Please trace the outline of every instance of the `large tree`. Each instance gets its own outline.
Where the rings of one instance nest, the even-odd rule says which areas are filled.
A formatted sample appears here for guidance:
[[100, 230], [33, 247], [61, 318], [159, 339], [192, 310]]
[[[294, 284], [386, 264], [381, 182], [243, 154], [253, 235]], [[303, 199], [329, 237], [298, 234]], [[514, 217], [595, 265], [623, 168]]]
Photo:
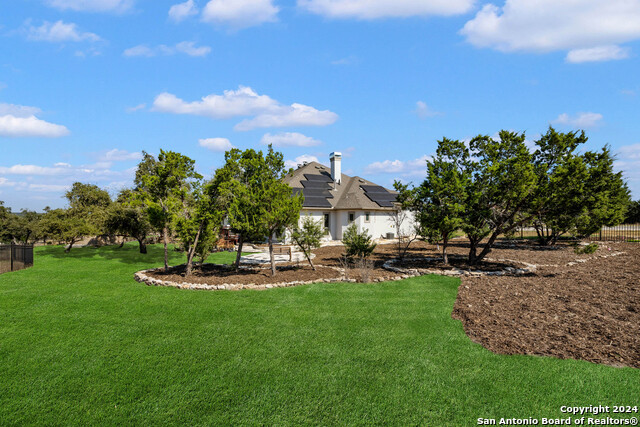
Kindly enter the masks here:
[[587, 141], [584, 131], [563, 133], [549, 127], [546, 133], [535, 142], [537, 147], [534, 156], [534, 165], [538, 181], [535, 193], [531, 201], [530, 208], [533, 223], [541, 245], [555, 244], [559, 236], [575, 228], [576, 218], [583, 213], [584, 205], [585, 184], [587, 179], [587, 167], [582, 156], [576, 153], [577, 149]]
[[40, 222], [41, 232], [48, 238], [65, 242], [66, 245], [65, 252], [70, 252], [74, 244], [80, 240], [85, 236], [93, 234], [95, 229], [90, 222], [70, 209], [54, 209], [46, 212], [43, 216]]
[[182, 212], [177, 216], [176, 223], [176, 232], [187, 252], [186, 276], [190, 276], [192, 271], [194, 255], [198, 254], [202, 260], [206, 258], [212, 249], [213, 244], [217, 241], [217, 237], [222, 219], [221, 211], [218, 205], [217, 193], [212, 183], [210, 182], [202, 186], [196, 186], [191, 194], [184, 200]]
[[[470, 141], [469, 146], [470, 161], [461, 163], [466, 169], [465, 173], [470, 177], [466, 189], [462, 227], [470, 240], [469, 263], [474, 264], [480, 262], [490, 251], [499, 235], [509, 232], [530, 218], [526, 210], [537, 186], [537, 179], [532, 160], [532, 156], [525, 143], [525, 135], [503, 130], [499, 132], [498, 139], [487, 136], [477, 136]], [[479, 243], [485, 238], [488, 238], [481, 252], [477, 253]]]
[[230, 227], [238, 236], [238, 245], [235, 265], [235, 269], [239, 268], [240, 261], [244, 242], [260, 236], [262, 223], [260, 219], [262, 215], [259, 208], [260, 194], [259, 170], [263, 163], [262, 153], [251, 149], [242, 151], [235, 148], [225, 153], [225, 163], [222, 168], [217, 169], [212, 184], [212, 189], [216, 194], [225, 216], [225, 220]]
[[142, 255], [147, 253], [146, 241], [147, 237], [152, 230], [147, 211], [136, 198], [131, 190], [124, 190], [120, 192], [117, 201], [109, 208], [105, 224], [106, 230], [110, 233], [123, 236], [122, 246], [124, 244], [126, 237], [133, 237], [138, 241], [139, 247], [139, 251]]
[[455, 231], [463, 225], [463, 217], [466, 195], [470, 180], [469, 161], [469, 151], [463, 142], [444, 138], [439, 141], [435, 156], [427, 161], [427, 176], [423, 183], [410, 191], [406, 186], [396, 181], [395, 186], [399, 193], [399, 200], [405, 209], [413, 211], [421, 231], [428, 236], [434, 236], [437, 241], [442, 242], [442, 255], [444, 264], [448, 264], [448, 258], [447, 249], [449, 240]]
[[286, 229], [292, 227], [298, 223], [304, 199], [301, 192], [294, 195], [290, 186], [282, 180], [290, 171], [285, 169], [282, 152], [275, 152], [270, 145], [268, 151], [261, 161], [262, 165], [258, 171], [259, 177], [257, 181], [258, 187], [260, 220], [262, 233], [268, 240], [272, 275], [276, 274], [273, 240], [284, 233]]
[[136, 172], [134, 191], [147, 208], [151, 224], [161, 233], [164, 247], [164, 268], [168, 270], [168, 244], [169, 234], [175, 218], [184, 207], [184, 203], [192, 189], [194, 182], [203, 178], [195, 170], [195, 161], [184, 155], [171, 151], [161, 150], [157, 159], [145, 152]]

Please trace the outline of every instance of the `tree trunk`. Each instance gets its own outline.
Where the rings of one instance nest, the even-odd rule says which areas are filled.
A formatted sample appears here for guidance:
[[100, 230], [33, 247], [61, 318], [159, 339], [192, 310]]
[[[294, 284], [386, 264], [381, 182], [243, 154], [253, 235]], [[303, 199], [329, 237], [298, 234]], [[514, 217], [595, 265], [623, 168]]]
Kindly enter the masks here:
[[469, 239], [470, 241], [470, 249], [468, 259], [469, 257], [469, 264], [471, 265], [475, 264], [477, 256], [477, 247], [478, 241], [477, 241], [473, 239]]
[[164, 268], [166, 272], [168, 269], [168, 240], [167, 242], [168, 236], [168, 230], [166, 226], [163, 229], [163, 233], [164, 255]]
[[123, 248], [124, 245], [126, 241], [126, 236], [122, 236], [122, 241], [120, 245], [119, 244], [119, 248]]
[[498, 236], [498, 235], [502, 233], [502, 231], [498, 229], [493, 233], [484, 247], [480, 254], [476, 256], [472, 264], [475, 264], [479, 262], [490, 252], [495, 241]]
[[316, 268], [312, 261], [311, 257], [311, 253], [309, 249], [308, 253], [305, 249], [305, 251], [303, 251], [309, 263], [312, 268], [312, 270], [316, 271]]
[[189, 248], [188, 258], [185, 275], [188, 277], [190, 276], [192, 272], [193, 258], [195, 254], [199, 238], [203, 227], [203, 223], [201, 222], [199, 226], [199, 228], [195, 237], [194, 242], [190, 249]]
[[273, 238], [271, 234], [270, 234], [268, 238], [269, 250], [272, 275], [273, 276], [277, 275], [276, 274], [275, 260], [273, 250]]
[[144, 237], [142, 237], [137, 239], [139, 243], [139, 253], [144, 254], [148, 253], [147, 252], [147, 247], [144, 241], [146, 237], [145, 235]]
[[238, 247], [235, 264], [235, 268], [236, 270], [239, 268], [242, 251], [243, 244], [244, 238], [243, 234], [240, 234], [239, 236]]
[[448, 235], [444, 235], [446, 236], [443, 236], [443, 242], [442, 246], [443, 250], [442, 249], [443, 257], [443, 261], [445, 265], [448, 265], [449, 264], [448, 259], [447, 249], [448, 241]]
[[73, 239], [69, 242], [71, 243], [65, 248], [65, 253], [69, 253], [71, 251], [72, 247], [75, 242], [75, 239]]

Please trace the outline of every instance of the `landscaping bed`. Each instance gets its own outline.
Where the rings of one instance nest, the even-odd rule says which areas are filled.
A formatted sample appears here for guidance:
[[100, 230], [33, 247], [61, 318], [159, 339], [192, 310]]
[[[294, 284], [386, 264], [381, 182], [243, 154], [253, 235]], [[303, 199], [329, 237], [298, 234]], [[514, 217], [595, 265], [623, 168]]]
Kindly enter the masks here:
[[[530, 354], [579, 359], [616, 366], [628, 366], [640, 368], [640, 245], [617, 243], [602, 246], [592, 255], [576, 255], [570, 248], [562, 247], [548, 258], [535, 251], [521, 251], [524, 256], [531, 255], [530, 261], [538, 264], [537, 273], [522, 277], [465, 277], [460, 288], [452, 316], [462, 321], [466, 333], [474, 341], [494, 352], [502, 354]], [[499, 250], [491, 254], [509, 257], [517, 256], [516, 252]]]
[[185, 277], [185, 265], [171, 267], [166, 273], [162, 268], [144, 273], [149, 277], [159, 280], [178, 283], [186, 282], [195, 284], [218, 285], [236, 284], [251, 285], [264, 285], [278, 283], [303, 282], [330, 280], [335, 280], [342, 277], [342, 273], [334, 268], [317, 266], [315, 271], [308, 265], [278, 265], [276, 277], [272, 277], [270, 267], [253, 267], [243, 266], [236, 271], [230, 265], [208, 264], [200, 266], [195, 266], [191, 276]]

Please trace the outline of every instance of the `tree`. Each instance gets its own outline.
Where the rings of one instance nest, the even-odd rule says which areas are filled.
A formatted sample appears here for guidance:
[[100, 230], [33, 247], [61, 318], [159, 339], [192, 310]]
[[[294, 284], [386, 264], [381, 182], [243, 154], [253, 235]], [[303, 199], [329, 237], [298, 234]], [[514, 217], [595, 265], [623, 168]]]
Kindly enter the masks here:
[[291, 236], [293, 241], [296, 245], [303, 253], [313, 270], [316, 270], [311, 258], [311, 254], [312, 250], [320, 247], [322, 237], [324, 236], [324, 229], [322, 221], [316, 221], [310, 216], [305, 216], [302, 220], [302, 227], [297, 226], [291, 230]]
[[[475, 264], [481, 261], [491, 250], [498, 236], [509, 232], [532, 217], [526, 212], [537, 185], [537, 178], [532, 161], [532, 156], [525, 144], [525, 135], [503, 130], [499, 132], [499, 139], [495, 140], [488, 136], [477, 136], [469, 142], [469, 161], [459, 162], [464, 169], [463, 175], [469, 177], [466, 186], [462, 227], [470, 240], [469, 263]], [[481, 252], [477, 254], [478, 245], [484, 237], [489, 237]]]
[[[107, 210], [112, 202], [108, 192], [95, 185], [75, 182], [70, 190], [64, 194], [67, 199], [69, 204], [66, 214], [68, 218], [73, 218], [73, 222], [77, 224], [76, 230], [84, 230], [85, 235], [96, 235], [105, 234], [104, 223], [107, 214]], [[72, 242], [67, 252], [71, 250]], [[80, 226], [81, 222], [85, 222]]]
[[463, 215], [465, 207], [466, 192], [469, 186], [470, 172], [468, 168], [469, 160], [469, 151], [462, 142], [444, 138], [439, 141], [435, 156], [427, 162], [427, 177], [421, 185], [413, 190], [413, 194], [408, 194], [406, 186], [397, 183], [395, 188], [401, 192], [400, 200], [404, 202], [404, 207], [413, 210], [422, 232], [428, 236], [432, 236], [442, 243], [442, 255], [444, 264], [448, 264], [448, 258], [447, 249], [449, 240], [455, 231], [463, 225]]
[[[413, 192], [409, 191], [408, 185], [404, 184], [399, 181], [394, 181], [394, 187], [398, 194], [397, 203], [392, 211], [388, 214], [389, 221], [396, 230], [397, 238], [396, 249], [399, 261], [402, 263], [412, 242], [416, 240], [420, 234], [420, 227], [414, 223], [408, 212], [411, 208], [411, 202], [413, 199]], [[410, 220], [409, 227], [405, 227], [406, 220]]]
[[4, 206], [4, 202], [0, 200], [0, 242], [9, 242], [12, 240], [12, 236], [9, 230], [9, 225], [11, 218], [11, 209]]
[[[223, 167], [217, 170], [213, 181], [213, 185], [216, 191], [227, 222], [232, 230], [239, 235], [238, 248], [235, 265], [236, 270], [239, 266], [244, 241], [252, 239], [262, 239], [268, 236], [271, 230], [279, 231], [288, 225], [294, 223], [287, 216], [289, 208], [296, 208], [291, 196], [291, 189], [286, 186], [286, 195], [284, 185], [277, 177], [284, 176], [282, 157], [281, 153], [274, 153], [270, 145], [266, 159], [262, 151], [233, 149], [225, 153], [225, 163]], [[289, 206], [280, 212], [278, 205], [271, 200], [276, 200]]]
[[147, 254], [146, 239], [152, 229], [146, 209], [137, 201], [131, 190], [123, 190], [116, 201], [109, 210], [105, 222], [105, 228], [109, 233], [123, 235], [123, 244], [127, 236], [135, 238], [139, 244], [139, 252], [142, 254]]
[[587, 167], [588, 175], [585, 183], [584, 204], [584, 212], [576, 219], [576, 229], [578, 236], [585, 237], [597, 232], [604, 226], [614, 226], [620, 224], [624, 221], [630, 201], [630, 192], [622, 176], [622, 172], [614, 172], [613, 165], [615, 159], [611, 153], [609, 146], [605, 146], [600, 152], [587, 151], [584, 155], [584, 161]]
[[636, 224], [640, 223], [640, 200], [636, 201], [631, 201], [628, 207], [626, 216], [625, 221], [626, 224]]
[[40, 224], [43, 235], [52, 239], [65, 242], [66, 245], [65, 252], [70, 252], [74, 244], [84, 236], [92, 234], [95, 228], [90, 225], [89, 221], [69, 209], [53, 209], [45, 213], [42, 218]]
[[583, 157], [576, 153], [577, 148], [586, 143], [587, 139], [584, 132], [571, 132], [565, 133], [557, 132], [553, 127], [549, 127], [547, 133], [535, 142], [537, 149], [534, 154], [534, 165], [537, 177], [537, 187], [531, 203], [532, 222], [536, 230], [541, 245], [555, 244], [559, 236], [575, 228], [575, 222], [577, 217], [582, 214], [584, 207], [583, 199], [586, 190], [585, 185], [588, 173]]
[[282, 235], [286, 229], [291, 227], [298, 223], [304, 199], [302, 193], [294, 195], [291, 188], [282, 179], [291, 171], [285, 170], [283, 157], [282, 153], [274, 152], [270, 144], [264, 159], [260, 151], [260, 166], [256, 171], [258, 179], [253, 181], [257, 184], [257, 189], [259, 212], [260, 234], [267, 239], [269, 247], [272, 276], [276, 275], [275, 260], [273, 249], [273, 240], [275, 236]]
[[372, 238], [368, 233], [368, 229], [364, 229], [359, 233], [356, 224], [353, 223], [345, 230], [342, 241], [345, 247], [346, 253], [346, 257], [351, 258], [356, 257], [363, 261], [370, 256], [373, 252], [375, 250], [376, 244], [372, 242]]
[[8, 219], [6, 227], [7, 227], [6, 232], [12, 237], [9, 239], [16, 243], [21, 243], [27, 245], [31, 241], [35, 241], [38, 239], [40, 230], [39, 223], [41, 215], [33, 211], [23, 210], [18, 214], [11, 214]]
[[213, 248], [213, 244], [217, 241], [217, 236], [222, 219], [219, 208], [217, 205], [217, 195], [212, 183], [207, 183], [204, 188], [196, 187], [190, 197], [185, 201], [183, 211], [176, 221], [176, 231], [178, 236], [187, 250], [187, 262], [185, 275], [188, 277], [192, 272], [194, 255], [199, 254], [201, 259], [205, 259]]
[[145, 152], [136, 172], [135, 182], [136, 186], [134, 190], [139, 199], [145, 204], [152, 226], [161, 233], [164, 247], [164, 268], [168, 270], [168, 240], [171, 227], [175, 216], [183, 207], [183, 203], [190, 191], [194, 182], [202, 178], [195, 170], [195, 161], [184, 155], [171, 151], [160, 150], [157, 160], [151, 155]]

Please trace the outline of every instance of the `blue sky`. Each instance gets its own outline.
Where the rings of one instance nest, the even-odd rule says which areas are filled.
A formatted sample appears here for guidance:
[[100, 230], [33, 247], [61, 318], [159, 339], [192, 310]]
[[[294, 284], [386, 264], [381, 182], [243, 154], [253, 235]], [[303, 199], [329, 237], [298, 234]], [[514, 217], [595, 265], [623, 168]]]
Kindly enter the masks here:
[[608, 142], [618, 154], [617, 168], [624, 171], [636, 200], [640, 195], [640, 0], [538, 0], [480, 1], [464, 0], [86, 0], [19, 0], [0, 4], [0, 199], [15, 210], [65, 206], [64, 192], [75, 180], [97, 184], [113, 192], [130, 185], [141, 150], [156, 154], [160, 148], [178, 151], [195, 159], [200, 172], [207, 176], [222, 164], [225, 148], [263, 148], [271, 141], [291, 164], [316, 159], [327, 164], [330, 151], [343, 152], [343, 171], [388, 186], [397, 178], [418, 183], [424, 175], [426, 157], [433, 153], [440, 137], [463, 139], [504, 129], [525, 132], [532, 141], [551, 124], [560, 130], [584, 129], [590, 138], [587, 148], [597, 149]]

